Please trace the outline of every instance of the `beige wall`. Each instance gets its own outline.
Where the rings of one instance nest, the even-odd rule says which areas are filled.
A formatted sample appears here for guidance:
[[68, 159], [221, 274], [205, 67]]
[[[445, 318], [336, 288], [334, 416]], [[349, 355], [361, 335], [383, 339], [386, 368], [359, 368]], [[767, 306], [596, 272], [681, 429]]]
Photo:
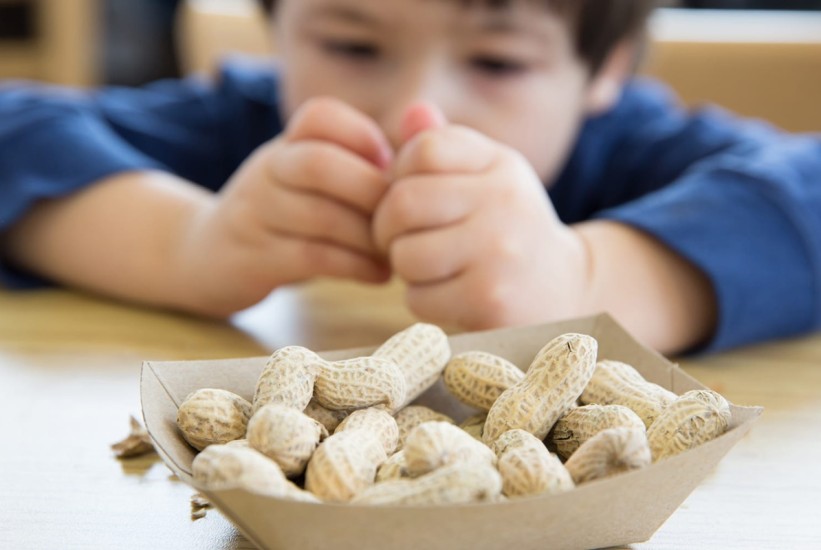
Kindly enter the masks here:
[[644, 71], [669, 83], [687, 104], [716, 103], [743, 115], [763, 118], [789, 130], [821, 132], [821, 13], [705, 12], [673, 10], [661, 10], [651, 25], [652, 47]]

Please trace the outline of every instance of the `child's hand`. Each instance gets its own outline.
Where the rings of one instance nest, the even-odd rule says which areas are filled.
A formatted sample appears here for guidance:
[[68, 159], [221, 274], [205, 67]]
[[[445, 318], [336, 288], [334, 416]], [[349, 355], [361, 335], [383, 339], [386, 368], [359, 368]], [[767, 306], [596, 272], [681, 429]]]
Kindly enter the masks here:
[[558, 219], [539, 178], [522, 155], [468, 128], [444, 124], [440, 117], [417, 106], [406, 113], [404, 135], [409, 136], [420, 130], [399, 150], [393, 172], [395, 180], [376, 212], [374, 220], [374, 236], [379, 247], [388, 252], [392, 270], [408, 283], [408, 305], [419, 316], [436, 322], [451, 323], [471, 329], [528, 323], [581, 313], [586, 308], [587, 254], [582, 240]]
[[330, 99], [316, 99], [308, 102], [295, 113], [285, 133], [256, 151], [233, 176], [210, 209], [197, 218], [184, 247], [193, 283], [199, 285], [197, 298], [208, 313], [223, 315], [253, 304], [278, 286], [322, 275], [376, 282], [382, 282], [390, 275], [371, 239], [371, 216], [387, 187], [384, 169], [391, 161], [391, 148], [378, 126], [367, 117], [340, 102]]

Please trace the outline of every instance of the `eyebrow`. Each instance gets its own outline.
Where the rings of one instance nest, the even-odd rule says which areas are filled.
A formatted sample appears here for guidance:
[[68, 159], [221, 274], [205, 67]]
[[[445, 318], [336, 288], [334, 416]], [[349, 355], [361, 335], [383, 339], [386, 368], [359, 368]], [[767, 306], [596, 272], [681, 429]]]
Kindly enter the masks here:
[[509, 19], [501, 19], [497, 17], [492, 18], [488, 18], [479, 25], [479, 27], [482, 31], [494, 34], [508, 34], [527, 29], [525, 25], [518, 24]]
[[477, 22], [479, 30], [484, 33], [501, 36], [515, 34], [523, 34], [537, 39], [548, 40], [553, 38], [552, 33], [540, 28], [536, 25], [525, 23], [512, 17], [484, 16]]
[[338, 20], [364, 26], [378, 26], [381, 22], [379, 19], [361, 10], [351, 6], [329, 5], [314, 8], [309, 13], [310, 18], [331, 19]]
[[[478, 15], [477, 27], [484, 33], [499, 35], [507, 35], [519, 33], [524, 33], [530, 36], [543, 39], [550, 38], [550, 34], [539, 31], [533, 26], [517, 20], [512, 15], [504, 15], [505, 9], [510, 7], [509, 3], [497, 7], [489, 6], [482, 9]], [[352, 5], [345, 5], [331, 4], [315, 7], [308, 12], [308, 18], [314, 20], [328, 19], [345, 22], [365, 27], [378, 27], [383, 26], [387, 23], [377, 16]]]

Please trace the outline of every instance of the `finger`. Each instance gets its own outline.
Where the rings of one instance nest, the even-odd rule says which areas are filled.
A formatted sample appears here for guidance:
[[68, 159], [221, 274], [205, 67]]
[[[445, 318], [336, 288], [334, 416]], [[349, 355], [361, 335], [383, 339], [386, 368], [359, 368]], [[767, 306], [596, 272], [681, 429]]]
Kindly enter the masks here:
[[465, 270], [456, 276], [442, 281], [429, 284], [410, 285], [407, 290], [406, 301], [409, 308], [419, 318], [443, 324], [455, 325], [467, 330], [480, 330], [509, 325], [513, 320], [511, 313], [511, 304], [515, 301], [516, 290], [512, 285], [490, 284], [481, 278], [472, 270]]
[[278, 274], [288, 269], [292, 282], [307, 280], [313, 277], [322, 276], [353, 279], [371, 283], [385, 282], [390, 276], [390, 270], [384, 263], [346, 248], [322, 241], [279, 235], [277, 239], [277, 253], [268, 255], [269, 267], [272, 273]]
[[404, 144], [420, 132], [445, 126], [447, 123], [445, 116], [439, 108], [432, 104], [422, 102], [411, 105], [402, 116], [400, 136], [402, 144]]
[[309, 191], [328, 196], [368, 214], [372, 213], [388, 188], [388, 183], [383, 173], [349, 151], [331, 143], [315, 141], [302, 141], [277, 150], [277, 154], [270, 160], [275, 180], [295, 189]]
[[458, 175], [444, 176], [423, 175], [411, 177], [395, 182], [388, 190], [375, 212], [373, 222], [373, 235], [378, 250], [386, 251], [394, 239], [401, 234], [457, 223], [466, 217], [475, 207], [481, 188], [475, 177]]
[[465, 226], [458, 224], [434, 230], [418, 232], [398, 238], [391, 244], [389, 257], [393, 271], [409, 284], [428, 284], [438, 282], [455, 277], [466, 269], [474, 256], [476, 247], [475, 241], [465, 240]]
[[377, 250], [372, 241], [370, 218], [362, 213], [343, 204], [316, 194], [302, 192], [287, 188], [280, 188], [271, 200], [276, 206], [276, 212], [265, 220], [266, 226], [278, 232], [299, 237], [326, 241], [355, 250], [363, 254], [377, 256]]
[[499, 145], [475, 130], [460, 126], [451, 125], [440, 128], [422, 131], [403, 146], [398, 153], [391, 174], [393, 180], [397, 180], [413, 174], [480, 172], [489, 167], [495, 159]]
[[308, 100], [300, 106], [290, 119], [285, 135], [288, 140], [292, 142], [306, 139], [328, 141], [350, 150], [379, 168], [384, 169], [390, 165], [393, 156], [391, 146], [378, 124], [369, 117], [343, 102], [330, 97], [319, 97]]

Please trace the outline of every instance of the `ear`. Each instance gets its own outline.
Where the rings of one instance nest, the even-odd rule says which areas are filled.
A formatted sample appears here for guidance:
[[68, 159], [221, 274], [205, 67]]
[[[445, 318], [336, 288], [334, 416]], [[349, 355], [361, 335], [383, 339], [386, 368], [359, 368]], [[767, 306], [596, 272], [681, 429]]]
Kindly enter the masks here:
[[609, 53], [599, 70], [593, 75], [587, 90], [586, 105], [586, 111], [588, 115], [595, 115], [608, 111], [619, 99], [625, 83], [634, 72], [637, 52], [636, 40], [623, 40]]

